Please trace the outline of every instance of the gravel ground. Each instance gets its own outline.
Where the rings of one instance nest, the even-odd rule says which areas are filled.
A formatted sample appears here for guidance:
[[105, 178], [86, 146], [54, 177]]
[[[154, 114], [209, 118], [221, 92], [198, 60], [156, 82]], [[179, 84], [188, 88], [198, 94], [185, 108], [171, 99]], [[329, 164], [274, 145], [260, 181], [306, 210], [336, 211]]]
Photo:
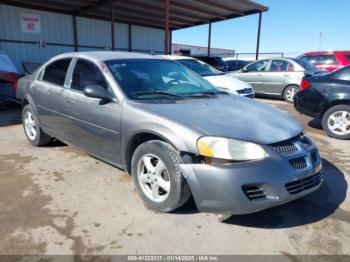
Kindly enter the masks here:
[[100, 161], [75, 148], [56, 142], [47, 147], [34, 148], [27, 142], [19, 121], [20, 112], [16, 110], [0, 111], [0, 254], [32, 255], [43, 254], [212, 254], [281, 254], [285, 255], [306, 254], [350, 254], [350, 198], [348, 192], [350, 169], [350, 142], [328, 138], [319, 127], [319, 123], [297, 113], [292, 106], [282, 101], [274, 100], [260, 99], [261, 102], [266, 103], [288, 112], [304, 124], [307, 133], [316, 143], [320, 150], [325, 171], [325, 182], [319, 190], [304, 198], [288, 204], [250, 215], [232, 216], [217, 214], [198, 213], [192, 200], [177, 212], [169, 214], [159, 214], [147, 209], [138, 196], [130, 176], [118, 169]]

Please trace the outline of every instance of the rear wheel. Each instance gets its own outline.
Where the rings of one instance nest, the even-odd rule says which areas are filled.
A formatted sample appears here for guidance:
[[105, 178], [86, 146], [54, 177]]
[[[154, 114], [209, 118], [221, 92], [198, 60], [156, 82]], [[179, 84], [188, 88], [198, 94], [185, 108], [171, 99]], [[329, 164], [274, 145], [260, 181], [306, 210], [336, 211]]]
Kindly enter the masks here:
[[191, 195], [189, 187], [178, 166], [182, 161], [175, 149], [167, 143], [162, 141], [154, 140], [141, 144], [135, 151], [133, 156], [131, 165], [134, 182], [138, 192], [147, 206], [157, 211], [166, 212], [170, 212], [185, 204]]
[[51, 141], [51, 137], [43, 132], [39, 125], [39, 121], [32, 108], [31, 105], [27, 104], [23, 109], [22, 114], [22, 122], [26, 136], [28, 140], [32, 145], [37, 146], [45, 145]]
[[289, 103], [293, 103], [295, 94], [298, 92], [299, 92], [299, 87], [295, 85], [291, 85], [287, 87], [284, 91], [283, 96], [285, 101]]
[[332, 107], [326, 111], [322, 118], [322, 126], [327, 135], [334, 138], [341, 139], [345, 140], [350, 139], [350, 105], [338, 105], [333, 107]]

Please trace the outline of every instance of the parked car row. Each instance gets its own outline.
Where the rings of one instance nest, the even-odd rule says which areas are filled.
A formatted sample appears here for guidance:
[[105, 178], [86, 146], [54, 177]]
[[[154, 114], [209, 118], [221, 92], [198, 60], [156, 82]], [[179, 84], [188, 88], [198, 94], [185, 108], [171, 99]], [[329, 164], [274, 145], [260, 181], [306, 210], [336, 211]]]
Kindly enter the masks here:
[[252, 99], [232, 94], [217, 88], [193, 71], [197, 60], [185, 61], [184, 65], [164, 57], [122, 52], [78, 52], [63, 54], [53, 58], [38, 68], [35, 72], [20, 79], [18, 84], [17, 95], [23, 106], [22, 116], [24, 132], [29, 142], [35, 146], [46, 145], [53, 138], [81, 148], [97, 158], [123, 169], [132, 175], [137, 190], [146, 205], [155, 210], [169, 212], [182, 206], [192, 194], [198, 210], [210, 212], [227, 212], [233, 214], [251, 213], [294, 200], [313, 192], [321, 186], [323, 179], [321, 158], [315, 145], [303, 132], [302, 126], [288, 114]]

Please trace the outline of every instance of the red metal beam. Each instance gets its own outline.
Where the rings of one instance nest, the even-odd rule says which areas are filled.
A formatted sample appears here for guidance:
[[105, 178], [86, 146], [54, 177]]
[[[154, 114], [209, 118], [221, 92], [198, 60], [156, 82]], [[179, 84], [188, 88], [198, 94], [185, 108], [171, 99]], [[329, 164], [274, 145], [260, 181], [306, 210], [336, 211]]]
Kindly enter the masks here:
[[111, 35], [112, 51], [116, 50], [115, 49], [115, 32], [114, 21], [115, 23], [114, 16], [114, 0], [110, 0], [111, 4], [110, 9], [111, 7]]
[[76, 16], [74, 15], [72, 16], [73, 28], [73, 32], [74, 48], [75, 52], [79, 51], [78, 50], [78, 44], [77, 29]]
[[169, 0], [164, 0], [164, 53], [166, 54], [170, 53], [168, 52], [169, 46]]

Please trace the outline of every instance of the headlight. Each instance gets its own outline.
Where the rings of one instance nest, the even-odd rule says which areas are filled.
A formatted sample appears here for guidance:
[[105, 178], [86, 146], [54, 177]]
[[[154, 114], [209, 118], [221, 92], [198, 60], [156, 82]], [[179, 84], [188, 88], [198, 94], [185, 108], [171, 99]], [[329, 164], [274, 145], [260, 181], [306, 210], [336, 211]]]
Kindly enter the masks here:
[[197, 142], [197, 146], [199, 155], [208, 157], [224, 159], [229, 160], [239, 161], [258, 160], [267, 157], [267, 154], [264, 149], [260, 146], [256, 144], [239, 140], [223, 138], [219, 137], [208, 137], [201, 137]]

